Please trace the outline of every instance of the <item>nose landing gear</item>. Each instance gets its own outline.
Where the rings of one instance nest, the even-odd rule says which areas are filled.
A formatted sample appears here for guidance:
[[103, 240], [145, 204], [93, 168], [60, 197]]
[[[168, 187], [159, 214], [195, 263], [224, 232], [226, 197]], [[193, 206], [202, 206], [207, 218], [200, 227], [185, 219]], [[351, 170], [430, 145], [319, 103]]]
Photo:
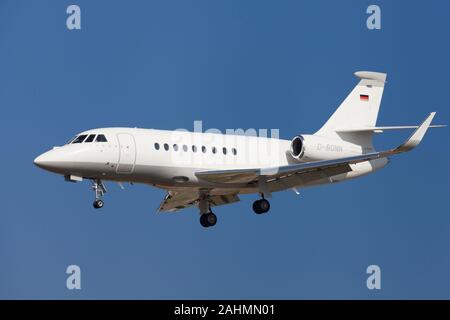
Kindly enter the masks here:
[[95, 201], [93, 202], [93, 206], [95, 209], [99, 209], [103, 207], [104, 205], [103, 199], [102, 201], [101, 198], [107, 191], [105, 186], [101, 180], [99, 179], [93, 179], [92, 182], [92, 189], [94, 190], [95, 194]]
[[93, 202], [93, 207], [97, 209], [102, 208], [104, 204], [104, 202], [100, 199], [98, 199]]

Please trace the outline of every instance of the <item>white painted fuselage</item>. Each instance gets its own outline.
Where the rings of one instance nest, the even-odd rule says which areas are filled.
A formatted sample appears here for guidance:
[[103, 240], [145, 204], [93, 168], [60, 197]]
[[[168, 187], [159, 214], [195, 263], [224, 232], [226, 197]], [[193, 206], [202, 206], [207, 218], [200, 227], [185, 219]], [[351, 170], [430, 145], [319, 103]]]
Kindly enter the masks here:
[[[226, 170], [259, 168], [268, 169], [311, 160], [327, 160], [359, 155], [364, 151], [360, 146], [338, 141], [326, 144], [317, 143], [308, 145], [309, 150], [314, 149], [317, 155], [315, 159], [303, 159], [299, 161], [291, 156], [291, 141], [287, 140], [254, 136], [207, 133], [130, 128], [102, 128], [85, 131], [76, 136], [105, 135], [107, 142], [90, 142], [70, 143], [60, 147], [56, 147], [35, 159], [36, 164], [45, 169], [68, 177], [98, 179], [114, 181], [143, 183], [166, 189], [181, 188], [222, 188], [239, 189], [241, 193], [259, 192], [257, 187], [245, 183], [217, 184], [197, 178], [196, 172], [211, 170]], [[353, 171], [334, 176], [299, 184], [300, 187], [340, 181], [370, 173], [386, 165], [387, 159], [383, 158], [350, 165]]]

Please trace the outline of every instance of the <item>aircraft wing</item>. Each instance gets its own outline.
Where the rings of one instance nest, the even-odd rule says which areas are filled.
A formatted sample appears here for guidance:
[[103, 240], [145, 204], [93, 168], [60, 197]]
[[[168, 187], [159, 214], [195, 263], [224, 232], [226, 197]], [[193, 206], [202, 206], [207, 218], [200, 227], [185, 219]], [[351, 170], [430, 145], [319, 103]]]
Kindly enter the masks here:
[[[291, 180], [300, 175], [321, 175], [330, 176], [351, 171], [350, 164], [358, 163], [385, 157], [409, 151], [418, 145], [421, 141], [435, 116], [435, 112], [432, 112], [405, 142], [396, 148], [385, 151], [369, 153], [355, 156], [330, 160], [319, 161], [287, 165], [278, 167], [261, 169], [257, 168], [253, 169], [224, 170], [214, 171], [201, 171], [196, 173], [197, 178], [216, 183], [227, 183], [231, 184], [239, 183], [274, 182], [279, 182]], [[285, 188], [292, 187], [292, 184], [287, 183]]]
[[[165, 196], [158, 209], [158, 212], [166, 211], [170, 212], [174, 212], [197, 204], [200, 199], [200, 195], [198, 191], [191, 190], [187, 189], [180, 189], [176, 190], [169, 190]], [[222, 194], [220, 195], [209, 195], [208, 198], [212, 206], [217, 206], [231, 203], [240, 201], [239, 197], [235, 194]]]

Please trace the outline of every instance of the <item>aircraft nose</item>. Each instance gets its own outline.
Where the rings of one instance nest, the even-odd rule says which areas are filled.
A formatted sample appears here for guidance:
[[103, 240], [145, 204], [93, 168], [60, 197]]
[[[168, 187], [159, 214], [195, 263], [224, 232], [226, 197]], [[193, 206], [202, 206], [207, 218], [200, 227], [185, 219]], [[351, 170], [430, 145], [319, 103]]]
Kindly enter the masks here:
[[34, 164], [39, 167], [43, 169], [48, 169], [53, 165], [54, 165], [57, 159], [54, 158], [56, 157], [52, 157], [52, 153], [51, 150], [40, 155], [34, 159]]
[[39, 155], [39, 156], [35, 158], [33, 162], [34, 162], [35, 165], [39, 167], [43, 164], [42, 155]]
[[46, 158], [46, 153], [44, 153], [40, 155], [34, 159], [34, 164], [37, 166], [41, 168], [44, 168], [46, 161], [47, 163]]
[[40, 155], [34, 159], [34, 164], [39, 167], [46, 170], [59, 173], [62, 173], [71, 166], [73, 160], [68, 157], [58, 149], [54, 149], [44, 153]]

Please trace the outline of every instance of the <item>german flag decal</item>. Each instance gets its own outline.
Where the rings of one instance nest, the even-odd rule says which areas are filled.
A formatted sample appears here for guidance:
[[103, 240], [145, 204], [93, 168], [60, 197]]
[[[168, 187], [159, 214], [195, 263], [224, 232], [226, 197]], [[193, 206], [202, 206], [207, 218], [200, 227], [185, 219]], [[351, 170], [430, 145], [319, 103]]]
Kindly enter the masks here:
[[360, 95], [360, 101], [369, 101], [369, 95], [361, 94]]

